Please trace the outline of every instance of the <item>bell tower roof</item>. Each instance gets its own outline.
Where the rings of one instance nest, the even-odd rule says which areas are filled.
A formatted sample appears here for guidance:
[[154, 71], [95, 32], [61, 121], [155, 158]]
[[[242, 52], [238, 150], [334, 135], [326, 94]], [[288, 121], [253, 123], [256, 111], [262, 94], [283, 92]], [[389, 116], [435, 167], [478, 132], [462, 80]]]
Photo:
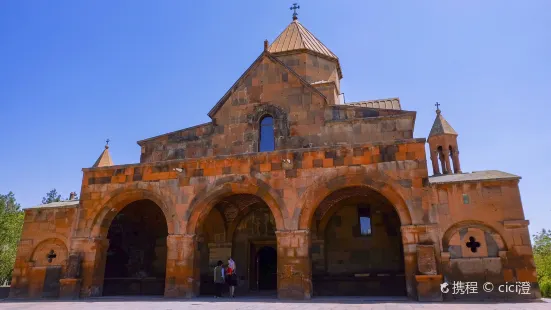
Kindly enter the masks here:
[[104, 151], [101, 154], [92, 167], [94, 168], [99, 167], [103, 167], [112, 166], [114, 165], [109, 152], [109, 147], [108, 142], [109, 144], [109, 139], [107, 139]]
[[429, 134], [429, 138], [433, 136], [444, 135], [453, 135], [458, 136], [457, 132], [456, 132], [442, 115], [440, 110], [438, 107], [439, 104], [437, 102], [437, 108], [436, 113], [437, 115], [433, 124], [431, 130]]

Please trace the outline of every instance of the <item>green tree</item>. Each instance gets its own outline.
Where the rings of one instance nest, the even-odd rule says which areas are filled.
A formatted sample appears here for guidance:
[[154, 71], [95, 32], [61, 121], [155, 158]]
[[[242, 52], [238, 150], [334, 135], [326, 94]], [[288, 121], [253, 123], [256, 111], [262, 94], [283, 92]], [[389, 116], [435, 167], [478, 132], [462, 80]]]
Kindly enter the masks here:
[[534, 260], [536, 264], [538, 281], [542, 295], [545, 297], [551, 297], [551, 230], [547, 230], [543, 229], [540, 233], [534, 235], [534, 244], [533, 248], [534, 256]]
[[42, 202], [42, 204], [45, 204], [53, 202], [57, 202], [61, 201], [61, 195], [57, 193], [57, 191], [55, 188], [46, 194], [46, 197], [43, 197]]
[[20, 205], [16, 201], [14, 194], [10, 192], [6, 195], [0, 195], [0, 285], [6, 281], [11, 281], [11, 275], [16, 256], [17, 244], [20, 238], [22, 230], [24, 214], [20, 209]]

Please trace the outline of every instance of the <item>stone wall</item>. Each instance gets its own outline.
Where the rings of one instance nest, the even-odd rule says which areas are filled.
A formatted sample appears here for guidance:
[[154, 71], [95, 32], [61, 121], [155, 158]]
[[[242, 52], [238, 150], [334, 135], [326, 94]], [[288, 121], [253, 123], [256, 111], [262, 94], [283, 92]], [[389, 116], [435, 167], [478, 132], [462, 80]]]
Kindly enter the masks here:
[[33, 209], [26, 209], [22, 233], [17, 252], [13, 273], [10, 297], [26, 297], [39, 298], [43, 295], [46, 273], [48, 268], [60, 268], [61, 278], [65, 275], [66, 271], [68, 254], [70, 247], [71, 237], [75, 222], [78, 208], [73, 207], [61, 207], [57, 208]]
[[275, 119], [275, 150], [297, 149], [348, 144], [359, 144], [412, 138], [415, 118], [415, 112], [388, 110], [334, 104], [336, 94], [335, 81], [329, 84], [311, 85], [272, 57], [262, 56], [224, 97], [212, 117], [212, 122], [141, 141], [141, 163], [180, 159], [224, 155], [233, 155], [258, 152], [259, 122], [264, 115], [269, 114]]
[[334, 214], [325, 232], [325, 244], [327, 273], [335, 275], [341, 274], [350, 275], [357, 273], [403, 273], [404, 266], [401, 241], [400, 226], [399, 220], [386, 223], [384, 217], [396, 217], [394, 209], [387, 210], [387, 213], [376, 213], [377, 210], [373, 210], [372, 221], [372, 236], [359, 237], [359, 221], [357, 213], [357, 206], [348, 206], [342, 208]]
[[[317, 205], [330, 193], [339, 189], [352, 186], [363, 186], [380, 192], [395, 206], [402, 224], [422, 223], [427, 216], [430, 197], [426, 195], [427, 173], [423, 139], [377, 144], [319, 148], [194, 159], [132, 165], [85, 169], [81, 194], [81, 218], [75, 231], [75, 248], [86, 253], [83, 262], [82, 295], [89, 296], [100, 294], [103, 277], [100, 271], [105, 263], [102, 258], [106, 250], [106, 235], [112, 219], [125, 206], [134, 200], [149, 199], [160, 207], [166, 217], [169, 235], [168, 245], [167, 278], [165, 295], [174, 296], [198, 294], [200, 285], [201, 263], [197, 260], [207, 243], [194, 234], [203, 233], [197, 229], [220, 199], [237, 194], [250, 194], [262, 200], [271, 210], [277, 231], [307, 230]], [[302, 270], [299, 274], [310, 274], [308, 262], [307, 271]], [[176, 240], [186, 240], [186, 249], [182, 249], [182, 241]]]
[[[394, 209], [399, 218], [403, 248], [405, 287], [410, 298], [422, 294], [434, 294], [435, 283], [430, 282], [442, 274], [448, 279], [476, 278], [484, 273], [486, 277], [477, 280], [536, 281], [527, 226], [523, 214], [516, 182], [486, 182], [429, 186], [423, 139], [411, 139], [390, 142], [288, 150], [232, 156], [222, 156], [98, 168], [84, 170], [77, 224], [77, 208], [28, 210], [14, 275], [13, 296], [30, 296], [40, 291], [39, 284], [45, 275], [40, 268], [30, 271], [33, 250], [43, 255], [46, 250], [36, 246], [46, 239], [53, 239], [48, 248], [54, 249], [60, 260], [65, 260], [68, 252], [82, 253], [81, 296], [101, 296], [106, 253], [108, 247], [107, 232], [115, 215], [132, 201], [149, 199], [162, 209], [168, 228], [165, 296], [191, 297], [199, 294], [202, 272], [211, 267], [210, 257], [207, 266], [199, 259], [205, 251], [218, 257], [227, 255], [229, 231], [234, 231], [246, 208], [235, 201], [233, 207], [218, 209], [218, 217], [228, 225], [222, 231], [216, 227], [200, 228], [219, 201], [246, 194], [262, 201], [271, 211], [277, 241], [279, 297], [288, 298], [309, 298], [314, 293], [311, 258], [320, 259], [321, 251], [333, 250], [317, 238], [311, 238], [318, 228], [310, 229], [317, 220], [316, 211], [326, 212], [323, 201], [339, 190], [356, 187], [368, 189], [382, 195]], [[437, 275], [423, 274], [417, 266], [417, 248], [420, 244], [434, 246]], [[481, 244], [474, 257], [464, 245], [470, 236]], [[225, 244], [226, 252], [215, 250], [209, 250], [213, 244]], [[340, 215], [344, 222], [353, 221], [353, 215]]]
[[[434, 187], [432, 207], [442, 233], [442, 251], [441, 256], [442, 272], [448, 282], [456, 281], [477, 282], [480, 294], [448, 294], [444, 298], [455, 299], [479, 299], [483, 298], [512, 299], [532, 298], [539, 296], [528, 225], [524, 217], [517, 180], [497, 181], [495, 180], [462, 183], [440, 184]], [[530, 282], [531, 287], [528, 294], [508, 293], [497, 292], [498, 286], [507, 282], [518, 282]], [[486, 282], [493, 283], [496, 290], [490, 294], [482, 292], [482, 285]]]

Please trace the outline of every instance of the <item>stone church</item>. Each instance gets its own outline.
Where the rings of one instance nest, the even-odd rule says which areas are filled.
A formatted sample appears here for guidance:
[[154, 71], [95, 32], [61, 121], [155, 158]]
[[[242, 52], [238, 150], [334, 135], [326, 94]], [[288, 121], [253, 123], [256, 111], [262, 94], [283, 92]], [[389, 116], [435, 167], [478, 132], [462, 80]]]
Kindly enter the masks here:
[[[141, 147], [140, 163], [114, 165], [107, 145], [92, 168], [84, 168], [80, 198], [25, 209], [25, 220], [14, 269], [10, 297], [15, 298], [81, 298], [112, 295], [157, 295], [186, 298], [213, 294], [212, 270], [218, 260], [235, 259], [238, 284], [236, 295], [272, 294], [283, 299], [309, 299], [318, 296], [406, 296], [414, 300], [433, 301], [466, 298], [537, 298], [539, 294], [527, 221], [524, 216], [518, 184], [521, 177], [496, 170], [463, 172], [460, 162], [458, 134], [437, 107], [434, 123], [428, 137], [414, 138], [416, 112], [403, 109], [399, 98], [343, 103], [340, 88], [343, 72], [338, 57], [293, 16], [292, 21], [270, 45], [266, 40], [259, 56], [209, 111], [210, 122], [136, 142]], [[530, 282], [529, 294], [482, 293], [482, 282]], [[441, 293], [440, 283], [457, 281], [478, 282], [478, 295]]]

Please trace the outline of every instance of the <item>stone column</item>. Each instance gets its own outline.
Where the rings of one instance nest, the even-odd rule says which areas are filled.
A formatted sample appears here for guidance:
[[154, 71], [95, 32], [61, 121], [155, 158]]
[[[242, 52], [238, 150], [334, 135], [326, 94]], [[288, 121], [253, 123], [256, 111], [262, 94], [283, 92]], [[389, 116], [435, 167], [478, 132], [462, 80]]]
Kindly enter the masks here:
[[444, 173], [447, 174], [451, 174], [453, 172], [451, 168], [450, 159], [450, 152], [448, 150], [444, 150], [443, 153], [444, 160], [446, 168]]
[[[404, 262], [406, 289], [407, 296], [412, 299], [417, 299], [415, 280], [417, 260], [416, 251], [416, 244], [407, 244], [403, 243], [404, 255]], [[402, 237], [405, 238], [404, 234], [410, 234], [407, 232], [402, 231]]]
[[109, 246], [109, 240], [102, 238], [73, 238], [71, 247], [73, 252], [78, 252], [82, 253], [81, 260], [81, 272], [82, 282], [80, 295], [83, 297], [93, 297], [102, 296], [106, 258], [107, 251]]
[[430, 157], [432, 164], [433, 170], [433, 174], [435, 175], [439, 175], [440, 173], [439, 165], [438, 164], [438, 151], [437, 151], [432, 152], [431, 150], [431, 157]]
[[165, 297], [171, 297], [190, 298], [198, 295], [200, 282], [198, 266], [195, 262], [196, 256], [196, 244], [195, 235], [191, 234], [185, 235], [171, 235], [167, 236], [167, 260], [166, 264]]
[[[434, 253], [438, 247], [434, 245], [438, 243], [439, 234], [435, 224], [427, 224], [423, 225], [410, 225], [401, 227], [402, 239], [404, 253], [406, 288], [408, 297], [419, 300], [430, 300], [431, 296], [426, 292], [434, 293], [434, 286], [436, 282], [441, 281], [441, 276], [438, 271], [436, 257]], [[425, 261], [426, 255], [418, 255], [421, 254], [426, 254], [426, 252], [419, 252], [418, 247], [422, 247], [429, 244], [433, 244], [429, 246], [432, 250], [433, 254], [430, 262]], [[432, 267], [426, 269], [427, 263]], [[427, 272], [428, 269], [432, 270]]]
[[417, 283], [417, 292], [419, 301], [428, 301], [432, 302], [437, 301], [442, 301], [443, 299], [442, 293], [440, 289], [440, 285], [442, 282], [442, 275], [437, 272], [435, 249], [434, 245], [418, 245], [417, 249], [418, 275], [415, 276]]
[[301, 300], [306, 299], [310, 299], [312, 295], [311, 268], [311, 262], [309, 254], [310, 242], [310, 232], [307, 230], [296, 230], [292, 231], [276, 231], [278, 260], [277, 259], [278, 279], [278, 297], [282, 299], [296, 299]]
[[454, 170], [455, 173], [462, 173], [460, 165], [459, 155], [459, 151], [457, 150], [455, 150], [452, 154], [452, 158]]
[[443, 155], [442, 151], [437, 151], [439, 160], [441, 165], [442, 171], [441, 173], [444, 174], [446, 174], [446, 163], [444, 157], [444, 153]]

